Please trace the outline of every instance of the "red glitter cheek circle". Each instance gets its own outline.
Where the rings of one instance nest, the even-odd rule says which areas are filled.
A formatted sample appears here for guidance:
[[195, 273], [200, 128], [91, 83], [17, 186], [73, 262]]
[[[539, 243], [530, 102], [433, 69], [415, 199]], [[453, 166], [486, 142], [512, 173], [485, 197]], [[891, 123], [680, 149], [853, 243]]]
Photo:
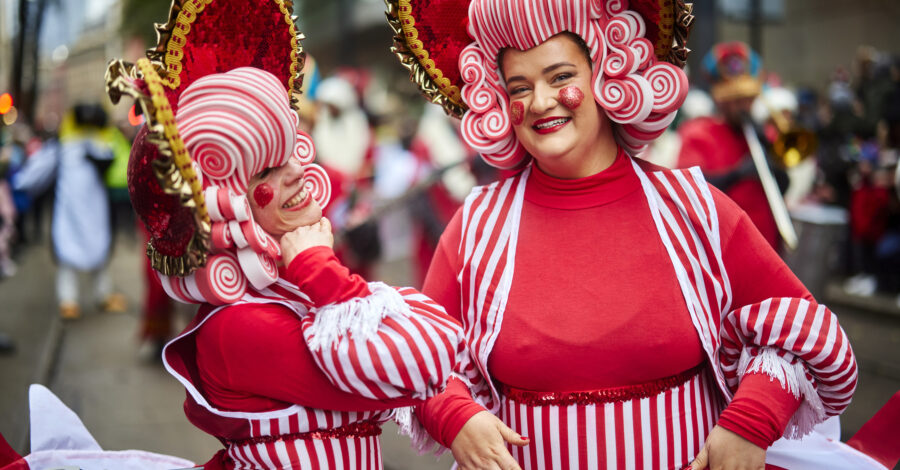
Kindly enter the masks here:
[[269, 204], [272, 200], [274, 195], [272, 187], [266, 183], [261, 183], [255, 188], [253, 193], [253, 197], [257, 205], [261, 208], [263, 208]]
[[521, 125], [524, 120], [524, 107], [523, 103], [519, 101], [515, 101], [510, 104], [509, 112], [509, 116], [511, 121], [513, 125], [517, 126]]
[[584, 98], [583, 92], [576, 86], [567, 86], [560, 90], [558, 96], [558, 101], [568, 109], [573, 110], [580, 106]]

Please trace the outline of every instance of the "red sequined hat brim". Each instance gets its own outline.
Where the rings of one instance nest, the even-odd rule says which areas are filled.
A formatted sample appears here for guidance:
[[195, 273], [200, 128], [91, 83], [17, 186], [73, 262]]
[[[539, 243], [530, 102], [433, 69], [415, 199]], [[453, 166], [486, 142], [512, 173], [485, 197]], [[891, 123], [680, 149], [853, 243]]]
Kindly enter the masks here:
[[[448, 114], [461, 118], [467, 107], [459, 94], [463, 84], [459, 74], [458, 61], [462, 50], [472, 41], [466, 31], [469, 0], [386, 0], [388, 21], [394, 32], [394, 41], [391, 51], [397, 55], [402, 65], [409, 70], [411, 79], [429, 101], [442, 106]], [[692, 5], [682, 0], [631, 0], [628, 8], [643, 16], [647, 30], [646, 36], [654, 46], [657, 58], [683, 67], [689, 51], [686, 46], [686, 39], [693, 22]]]
[[[132, 205], [151, 235], [147, 251], [154, 269], [168, 276], [185, 276], [204, 265], [209, 248], [210, 227], [201, 186], [194, 172], [192, 161], [181, 143], [174, 125], [174, 117], [181, 92], [201, 77], [246, 66], [254, 67], [273, 74], [280, 80], [291, 97], [291, 104], [296, 109], [301, 86], [304, 56], [292, 13], [294, 3], [289, 0], [174, 0], [166, 24], [157, 26], [158, 45], [149, 50], [142, 70], [124, 61], [112, 61], [107, 72], [107, 92], [115, 104], [124, 94], [136, 98], [145, 113], [148, 122], [134, 143], [128, 169], [128, 184]], [[147, 73], [158, 77], [159, 87], [155, 93], [147, 87]]]

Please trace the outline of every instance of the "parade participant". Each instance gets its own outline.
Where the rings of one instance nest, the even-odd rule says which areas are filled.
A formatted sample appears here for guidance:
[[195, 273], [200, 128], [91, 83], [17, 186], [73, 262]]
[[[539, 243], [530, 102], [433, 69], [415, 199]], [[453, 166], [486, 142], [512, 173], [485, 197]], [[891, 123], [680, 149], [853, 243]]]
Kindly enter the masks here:
[[[682, 142], [677, 164], [678, 168], [700, 167], [707, 181], [722, 191], [745, 211], [759, 231], [772, 247], [777, 249], [779, 236], [776, 224], [749, 152], [749, 147], [742, 130], [744, 123], [750, 116], [754, 101], [761, 92], [762, 84], [760, 80], [761, 62], [759, 56], [741, 41], [717, 44], [704, 58], [703, 67], [712, 83], [710, 91], [718, 112], [716, 115], [697, 118], [683, 123], [679, 129]], [[784, 183], [786, 175], [779, 173]]]
[[312, 162], [315, 154], [311, 138], [297, 129], [298, 119], [290, 98], [299, 88], [303, 58], [288, 3], [277, 0], [216, 0], [198, 5], [187, 0], [175, 2], [153, 61], [141, 58], [135, 65], [114, 61], [107, 72], [108, 91], [115, 102], [124, 94], [137, 98], [149, 122], [137, 137], [129, 167], [129, 189], [135, 209], [151, 235], [147, 253], [167, 293], [177, 301], [202, 304], [193, 321], [164, 348], [164, 365], [186, 388], [185, 414], [194, 425], [219, 439], [226, 446], [204, 468], [381, 469], [380, 425], [391, 417], [407, 424], [411, 415], [409, 407], [439, 392], [465, 352], [460, 328], [438, 305], [413, 289], [392, 287], [353, 276], [335, 259], [330, 223], [321, 214], [329, 195], [326, 173]]
[[37, 196], [53, 184], [54, 190], [53, 220], [51, 227], [54, 257], [57, 262], [56, 288], [60, 314], [63, 319], [76, 319], [82, 315], [78, 299], [78, 273], [83, 272], [91, 273], [94, 299], [103, 311], [123, 312], [127, 306], [124, 296], [113, 291], [113, 283], [107, 271], [112, 239], [109, 198], [103, 180], [104, 171], [113, 161], [113, 152], [102, 136], [107, 123], [107, 115], [99, 104], [79, 104], [67, 113], [60, 126], [58, 140], [48, 141], [29, 159], [13, 181], [14, 188]]
[[688, 88], [684, 73], [666, 60], [683, 63], [683, 38], [690, 20], [682, 2], [484, 0], [396, 2], [390, 8], [396, 52], [429, 99], [462, 117], [462, 135], [490, 164], [521, 170], [514, 176], [473, 190], [444, 233], [422, 290], [462, 322], [474, 362], [440, 394], [417, 409], [420, 425], [411, 434], [419, 448], [429, 448], [429, 435], [452, 452], [461, 468], [685, 468], [760, 468], [778, 456], [765, 450], [782, 436], [799, 437], [847, 407], [857, 382], [856, 364], [850, 346], [834, 315], [811, 297], [735, 203], [705, 182], [699, 170], [666, 170], [632, 157], [669, 125]]

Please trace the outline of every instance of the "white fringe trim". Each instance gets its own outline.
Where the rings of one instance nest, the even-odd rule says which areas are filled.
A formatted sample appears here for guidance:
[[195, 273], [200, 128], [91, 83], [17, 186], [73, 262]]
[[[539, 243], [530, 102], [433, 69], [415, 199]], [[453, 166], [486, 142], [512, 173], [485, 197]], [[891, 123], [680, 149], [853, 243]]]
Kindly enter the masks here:
[[412, 447], [421, 455], [432, 453], [436, 456], [440, 456], [448, 450], [431, 437], [416, 416], [413, 407], [395, 408], [393, 418], [399, 428], [399, 434], [410, 437]]
[[758, 355], [754, 356], [749, 355], [747, 347], [743, 349], [738, 367], [740, 377], [749, 372], [761, 372], [769, 375], [771, 379], [776, 380], [797, 398], [803, 398], [802, 403], [789, 422], [783, 436], [789, 439], [799, 439], [813, 431], [813, 428], [827, 418], [823, 404], [817, 392], [813, 383], [806, 378], [806, 368], [801, 360], [794, 364], [777, 354], [776, 349], [763, 347]]
[[313, 309], [315, 316], [313, 324], [308, 331], [311, 337], [308, 343], [311, 351], [317, 351], [323, 347], [331, 347], [346, 334], [358, 341], [365, 341], [377, 335], [382, 319], [391, 314], [409, 317], [412, 313], [410, 308], [405, 302], [402, 296], [393, 288], [381, 282], [372, 282], [367, 284], [372, 294], [365, 297], [355, 297], [344, 302], [329, 304], [322, 307]]

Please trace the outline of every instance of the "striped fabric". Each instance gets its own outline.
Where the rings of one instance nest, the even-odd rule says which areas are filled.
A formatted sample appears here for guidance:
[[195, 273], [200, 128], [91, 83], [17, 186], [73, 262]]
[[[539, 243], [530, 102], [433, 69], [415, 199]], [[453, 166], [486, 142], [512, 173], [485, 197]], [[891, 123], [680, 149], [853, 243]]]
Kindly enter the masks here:
[[515, 431], [532, 439], [528, 446], [521, 447], [509, 445], [510, 452], [524, 470], [567, 469], [572, 470], [617, 469], [682, 469], [697, 455], [724, 406], [710, 372], [704, 371], [684, 383], [651, 397], [599, 404], [574, 404], [566, 406], [532, 406], [502, 398], [498, 416]]
[[[465, 353], [465, 345], [461, 329], [437, 303], [412, 288], [393, 288], [380, 283], [370, 283], [371, 296], [315, 310], [303, 318], [303, 331], [319, 367], [336, 387], [347, 392], [374, 399], [386, 399], [402, 397], [425, 399], [443, 389], [447, 379]], [[347, 328], [340, 326], [340, 316], [348, 317], [350, 334], [345, 334]], [[317, 321], [322, 317], [338, 321], [332, 325]], [[360, 319], [370, 322], [355, 328], [351, 323]], [[317, 335], [331, 337], [326, 343], [316, 341]], [[324, 329], [333, 330], [330, 335]]]
[[[693, 323], [714, 372], [714, 380], [726, 402], [730, 401], [744, 371], [760, 370], [778, 379], [805, 400], [788, 428], [788, 435], [804, 435], [825, 418], [840, 413], [848, 403], [856, 384], [856, 365], [846, 337], [831, 312], [823, 306], [797, 299], [775, 299], [756, 306], [732, 306], [732, 290], [722, 258], [722, 243], [717, 212], [710, 190], [699, 169], [675, 170], [643, 169], [644, 162], [632, 158], [633, 167], [639, 178], [661, 241], [666, 249]], [[494, 342], [500, 330], [514, 271], [515, 252], [525, 186], [530, 168], [518, 175], [474, 190], [465, 201], [459, 255], [463, 261], [460, 273], [463, 327], [475, 360], [462, 371], [476, 401], [495, 413], [500, 413], [500, 401], [486, 366]]]
[[233, 460], [235, 469], [291, 469], [300, 470], [337, 469], [378, 470], [382, 469], [382, 460], [378, 436], [313, 439], [279, 440], [228, 447], [227, 454]]
[[[371, 296], [310, 310], [309, 299], [292, 284], [280, 279], [266, 289], [246, 294], [239, 303], [279, 303], [294, 311], [301, 319], [301, 328], [319, 367], [333, 384], [344, 391], [378, 399], [404, 396], [422, 398], [433, 396], [446, 385], [446, 381], [465, 353], [462, 331], [437, 304], [412, 288], [395, 288], [378, 283], [370, 283]], [[164, 363], [168, 371], [179, 380], [189, 393], [184, 408], [190, 421], [204, 431], [229, 443], [227, 453], [236, 469], [304, 469], [333, 468], [367, 470], [382, 467], [377, 426], [394, 416], [394, 410], [374, 412], [342, 412], [308, 408], [297, 405], [269, 412], [245, 412], [221, 410], [210, 404], [197, 388], [193, 343], [193, 336], [209, 318], [226, 307], [220, 307], [197, 319], [179, 336], [165, 346]], [[360, 434], [355, 428], [364, 425], [377, 431]], [[315, 437], [295, 435], [313, 432]]]

